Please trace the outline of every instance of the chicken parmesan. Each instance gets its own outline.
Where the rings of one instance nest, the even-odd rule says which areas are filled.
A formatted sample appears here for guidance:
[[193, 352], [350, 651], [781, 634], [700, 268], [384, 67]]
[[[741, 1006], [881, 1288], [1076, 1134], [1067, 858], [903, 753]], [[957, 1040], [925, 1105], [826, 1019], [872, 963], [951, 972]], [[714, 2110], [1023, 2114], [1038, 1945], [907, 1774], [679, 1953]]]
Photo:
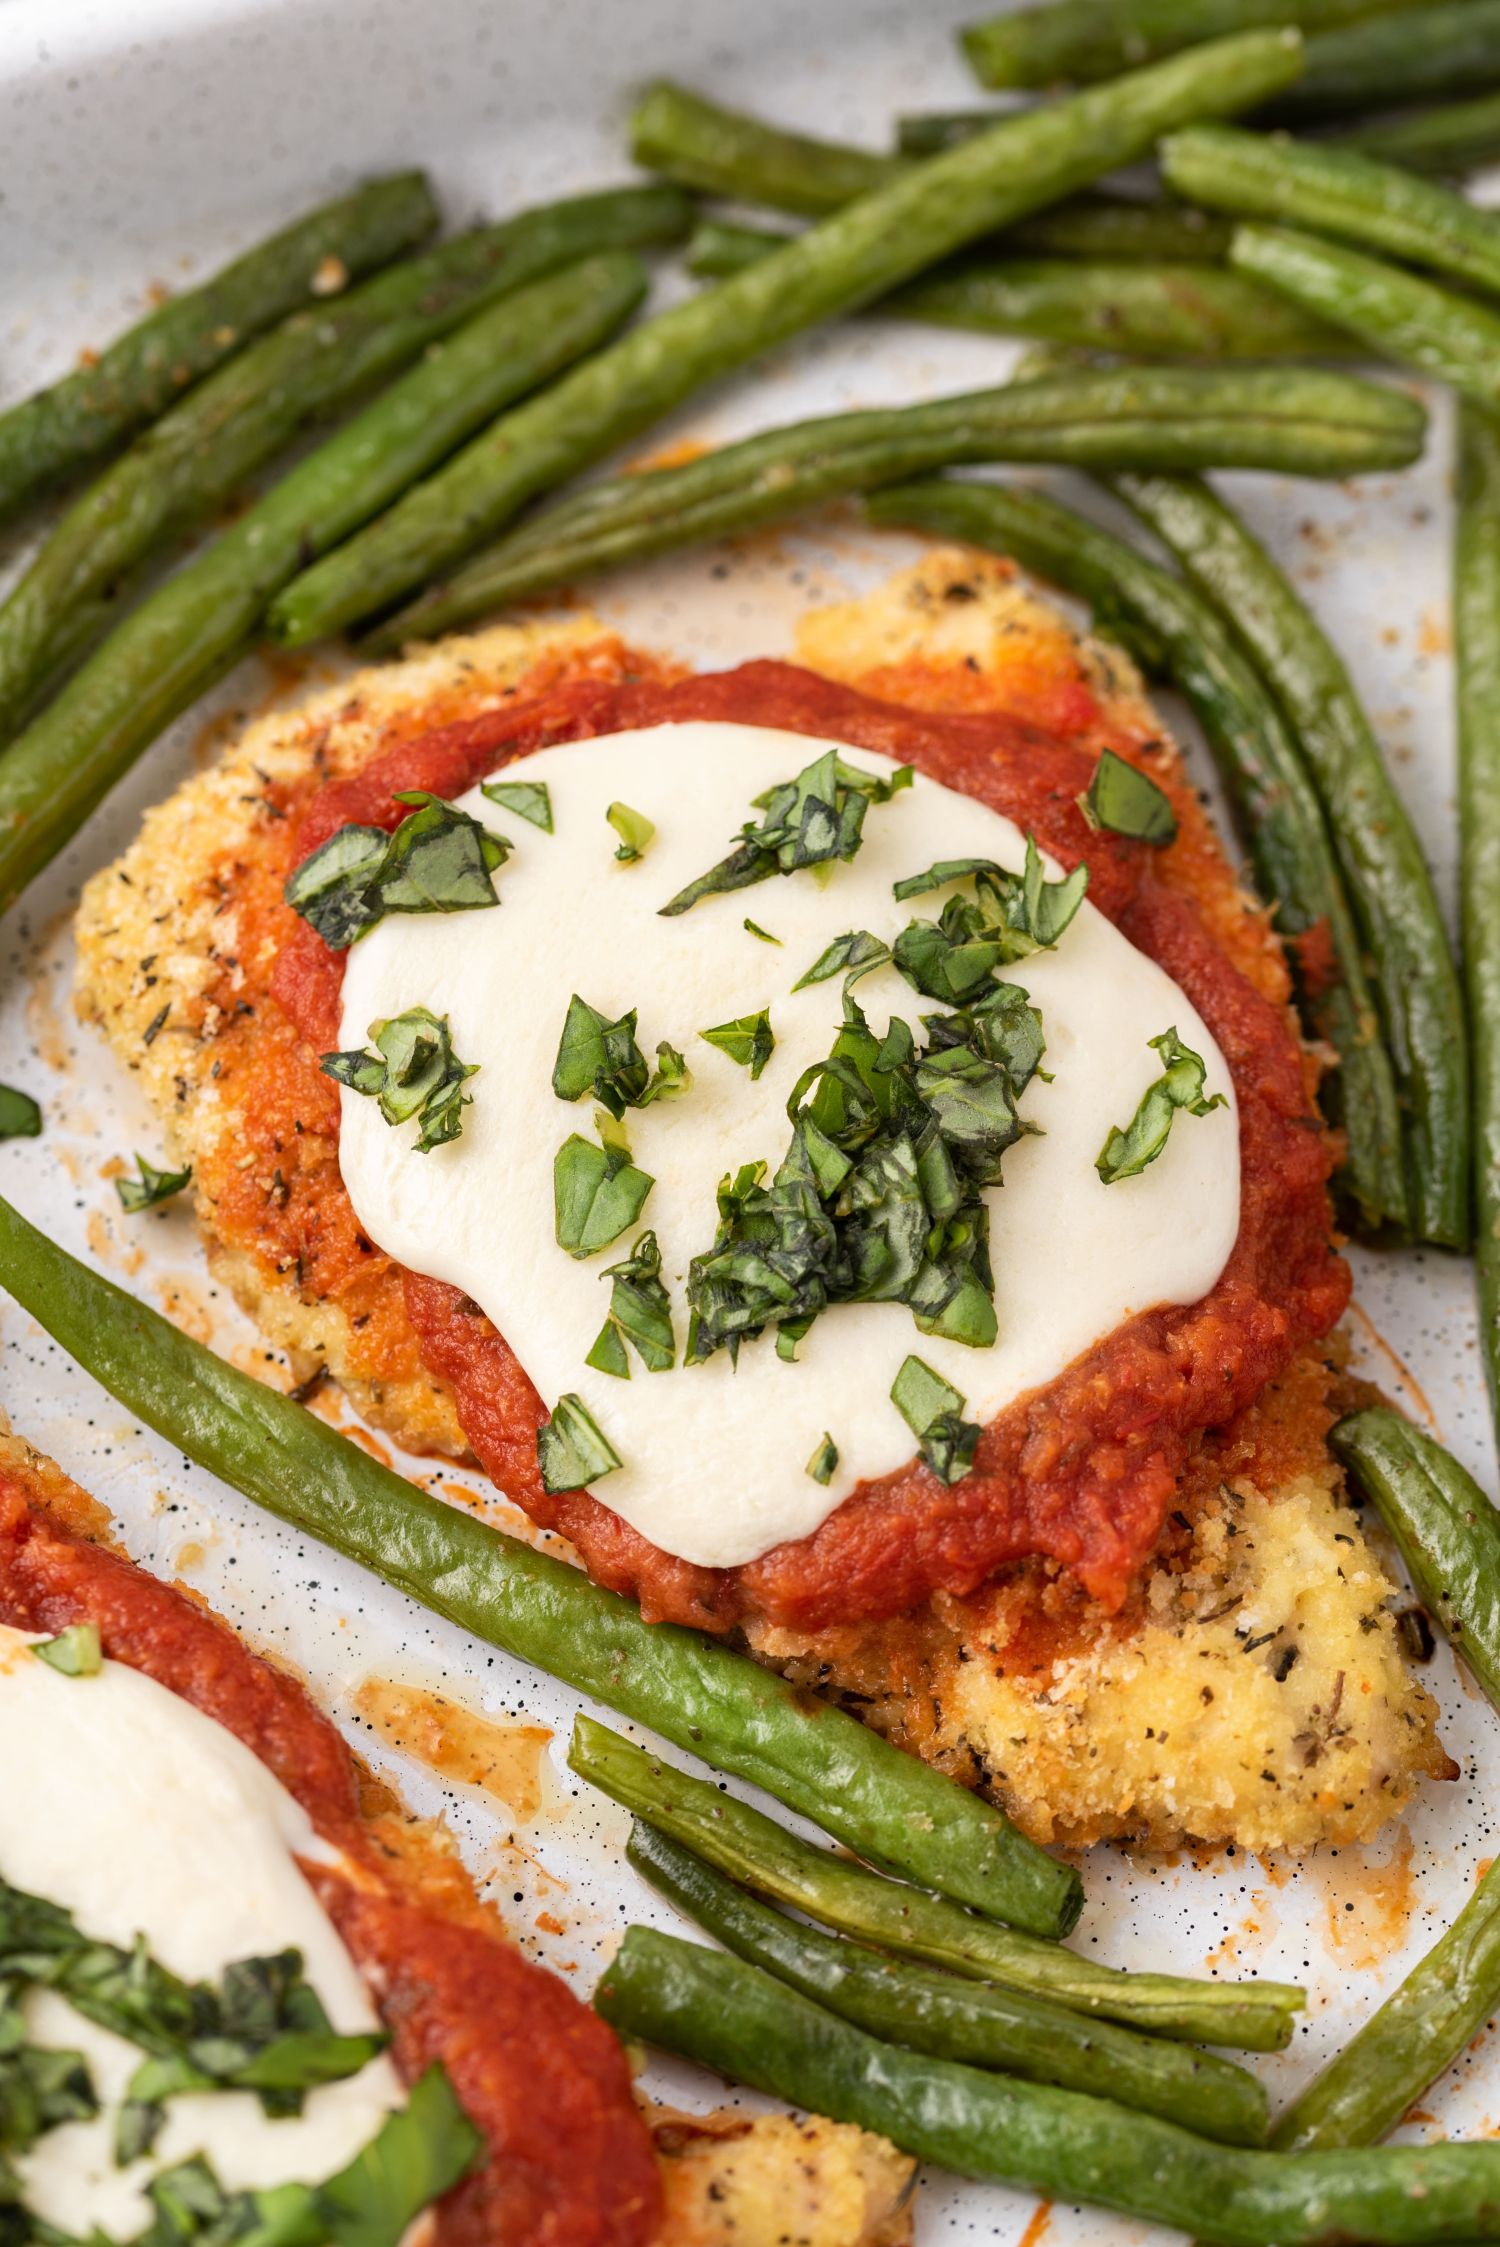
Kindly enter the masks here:
[[867, 602], [808, 621], [801, 660], [693, 679], [576, 619], [453, 642], [253, 727], [227, 761], [154, 812], [134, 850], [90, 885], [80, 917], [81, 1003], [145, 1082], [188, 1163], [215, 1264], [302, 1373], [331, 1372], [363, 1413], [415, 1449], [475, 1455], [503, 1491], [648, 1613], [733, 1633], [999, 1799], [1035, 1835], [1298, 1845], [1371, 1833], [1443, 1759], [1389, 1613], [1391, 1587], [1343, 1502], [1322, 1438], [1331, 1417], [1325, 1344], [1348, 1299], [1326, 1188], [1333, 1162], [1278, 943], [1237, 884], [1132, 673], [1020, 590], [1007, 570], [948, 553]]
[[260, 1659], [198, 1601], [137, 1569], [102, 1534], [107, 1516], [56, 1467], [17, 1438], [0, 1433], [0, 2015], [7, 2094], [0, 2146], [0, 2198], [23, 2238], [135, 2239], [179, 2207], [237, 2237], [261, 2224], [301, 2225], [295, 2235], [395, 2243], [424, 2214], [435, 2247], [720, 2247], [797, 2223], [823, 2247], [902, 2247], [914, 2166], [880, 2140], [812, 2118], [683, 2117], [637, 2103], [626, 2058], [610, 2031], [558, 1978], [523, 1956], [463, 1869], [442, 1827], [415, 1821], [356, 1758], [296, 1680]]

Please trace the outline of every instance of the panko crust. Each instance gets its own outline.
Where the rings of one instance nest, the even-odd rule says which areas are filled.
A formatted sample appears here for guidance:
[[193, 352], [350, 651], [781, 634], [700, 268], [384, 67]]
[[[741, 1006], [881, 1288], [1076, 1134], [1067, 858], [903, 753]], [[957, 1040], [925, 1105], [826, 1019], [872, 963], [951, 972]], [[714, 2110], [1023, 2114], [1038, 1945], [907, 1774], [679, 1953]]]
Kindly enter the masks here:
[[[1035, 1836], [1077, 1844], [1118, 1836], [1165, 1848], [1187, 1840], [1296, 1848], [1371, 1835], [1407, 1801], [1419, 1777], [1451, 1769], [1435, 1741], [1433, 1702], [1407, 1670], [1386, 1604], [1394, 1591], [1339, 1498], [1340, 1479], [1326, 1449], [1325, 1368], [1310, 1353], [1238, 1424], [1203, 1440], [1153, 1574], [1112, 1621], [1042, 1563], [1025, 1565], [967, 1601], [944, 1600], [893, 1625], [821, 1633], [814, 1642], [761, 1626], [751, 1638], [761, 1656], [839, 1692], [906, 1746], [990, 1791]], [[427, 650], [253, 725], [223, 761], [150, 814], [136, 844], [87, 887], [79, 914], [80, 1006], [143, 1081], [179, 1158], [194, 1162], [199, 1215], [215, 1270], [303, 1375], [325, 1367], [364, 1416], [414, 1450], [463, 1453], [450, 1394], [423, 1369], [389, 1261], [356, 1236], [321, 1239], [294, 1271], [257, 1252], [256, 1213], [289, 1187], [257, 1104], [296, 1039], [265, 991], [271, 960], [241, 951], [238, 929], [265, 919], [245, 906], [283, 870], [274, 832], [318, 785], [430, 726], [574, 679], [676, 676], [576, 614], [564, 623], [506, 626]], [[796, 659], [863, 692], [928, 710], [1005, 711], [1088, 742], [1091, 732], [1135, 753], [1172, 796], [1180, 831], [1161, 876], [1187, 893], [1218, 944], [1265, 999], [1290, 1006], [1288, 965], [1265, 910], [1242, 889], [1128, 658], [1079, 634], [1019, 582], [1011, 564], [940, 548], [872, 594], [803, 619]], [[1137, 1714], [1151, 1674], [1217, 1681], [1163, 1755]], [[1276, 1627], [1275, 1658], [1296, 1639], [1299, 1659], [1271, 1693], [1260, 1648], [1244, 1659], [1231, 1612], [1213, 1618], [1216, 1588]], [[1065, 1616], [1076, 1641], [1053, 1677], [1017, 1651], [1053, 1641]], [[1329, 1739], [1310, 1762], [1294, 1743], [1325, 1719], [1342, 1673]], [[1317, 1653], [1305, 1606], [1309, 1598], [1331, 1619]]]

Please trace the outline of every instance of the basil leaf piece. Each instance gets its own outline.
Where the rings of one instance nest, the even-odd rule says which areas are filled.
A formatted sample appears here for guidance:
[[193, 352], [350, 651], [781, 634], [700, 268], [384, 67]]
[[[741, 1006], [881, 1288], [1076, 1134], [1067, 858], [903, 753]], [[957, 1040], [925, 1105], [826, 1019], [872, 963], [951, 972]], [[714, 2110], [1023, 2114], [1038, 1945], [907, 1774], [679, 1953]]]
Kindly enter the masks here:
[[1178, 834], [1178, 821], [1169, 797], [1149, 775], [1108, 748], [1102, 751], [1086, 792], [1077, 800], [1091, 826], [1160, 848], [1172, 843]]
[[345, 2168], [314, 2191], [315, 2212], [333, 2247], [399, 2247], [409, 2225], [464, 2177], [487, 2155], [486, 2140], [467, 2116], [442, 2066], [434, 2064], [411, 2086], [405, 2105], [388, 2116], [373, 2139]]
[[780, 784], [753, 800], [763, 818], [744, 824], [737, 847], [660, 909], [665, 918], [683, 914], [706, 896], [738, 890], [778, 875], [852, 859], [860, 846], [864, 817], [870, 804], [883, 804], [912, 784], [912, 767], [898, 767], [888, 778], [851, 765], [830, 748], [789, 782]]
[[629, 1379], [630, 1369], [623, 1345], [627, 1339], [650, 1371], [670, 1370], [674, 1362], [676, 1349], [669, 1295], [660, 1277], [661, 1258], [655, 1232], [642, 1233], [628, 1258], [606, 1269], [601, 1276], [612, 1280], [610, 1309], [606, 1324], [587, 1362], [599, 1370]]
[[921, 1458], [940, 1479], [951, 1486], [972, 1471], [981, 1429], [961, 1417], [966, 1399], [919, 1357], [908, 1356], [899, 1370], [890, 1397], [918, 1440]]
[[678, 1098], [692, 1088], [692, 1073], [683, 1055], [666, 1040], [657, 1044], [657, 1067], [637, 1105], [643, 1108], [658, 1100]]
[[52, 1638], [33, 1643], [31, 1650], [35, 1656], [66, 1677], [75, 1678], [98, 1674], [102, 1666], [102, 1650], [99, 1630], [95, 1624], [90, 1622], [69, 1626]]
[[417, 1118], [421, 1124], [414, 1151], [426, 1152], [457, 1139], [462, 1131], [462, 1109], [473, 1103], [460, 1089], [479, 1067], [462, 1063], [453, 1052], [448, 1017], [437, 1018], [426, 1008], [418, 1007], [370, 1027], [376, 1051], [354, 1049], [322, 1055], [320, 1070], [361, 1095], [376, 1097], [384, 1120], [393, 1127]]
[[139, 1175], [135, 1179], [124, 1175], [114, 1181], [121, 1207], [128, 1213], [136, 1213], [168, 1201], [187, 1187], [193, 1176], [191, 1164], [176, 1172], [156, 1169], [137, 1152], [135, 1159]]
[[991, 858], [967, 857], [936, 862], [923, 872], [896, 882], [893, 886], [893, 895], [897, 901], [904, 901], [981, 873], [990, 875], [1003, 884], [1012, 882], [1015, 878]]
[[574, 1133], [560, 1147], [554, 1163], [555, 1232], [559, 1245], [578, 1260], [604, 1249], [635, 1223], [654, 1184], [652, 1177], [632, 1164], [628, 1151], [619, 1145], [600, 1146]]
[[1034, 838], [1027, 835], [1023, 874], [1018, 876], [983, 858], [943, 861], [895, 886], [897, 896], [913, 896], [968, 878], [976, 884], [973, 898], [957, 893], [945, 902], [938, 921], [912, 920], [897, 938], [891, 954], [900, 973], [920, 992], [955, 1007], [966, 1008], [984, 992], [996, 968], [1055, 945], [1076, 914], [1089, 882], [1086, 864], [1056, 883], [1047, 881]]
[[806, 1471], [813, 1480], [824, 1486], [830, 1482], [838, 1464], [839, 1452], [830, 1434], [825, 1431], [807, 1464]]
[[549, 835], [554, 833], [554, 822], [549, 788], [545, 782], [523, 781], [490, 781], [482, 784], [481, 792], [485, 798], [525, 819]]
[[1112, 1128], [1096, 1161], [1097, 1172], [1106, 1185], [1141, 1174], [1166, 1147], [1174, 1115], [1180, 1110], [1198, 1118], [1228, 1104], [1223, 1093], [1204, 1098], [1207, 1066], [1201, 1057], [1182, 1044], [1174, 1027], [1146, 1042], [1163, 1057], [1163, 1073], [1145, 1092], [1129, 1125]]
[[782, 940], [775, 936], [747, 916], [743, 922], [745, 930], [764, 943], [778, 946], [782, 945]]
[[559, 1397], [548, 1422], [537, 1433], [537, 1455], [544, 1491], [552, 1495], [582, 1489], [624, 1465], [581, 1398], [571, 1391]]
[[1024, 918], [1021, 925], [1036, 946], [1044, 949], [1053, 948], [1076, 914], [1088, 886], [1088, 867], [1083, 862], [1058, 882], [1048, 882], [1033, 836], [1027, 835], [1023, 884]]
[[647, 1092], [649, 1068], [636, 1041], [637, 1013], [633, 1009], [613, 1023], [576, 993], [570, 999], [551, 1080], [555, 1095], [566, 1101], [575, 1101], [589, 1091], [617, 1120]]
[[699, 1033], [700, 1037], [739, 1065], [748, 1067], [753, 1081], [759, 1078], [775, 1047], [775, 1041], [770, 1025], [769, 1010], [763, 1009], [758, 1012]]
[[890, 949], [883, 941], [866, 930], [847, 932], [834, 940], [791, 988], [796, 991], [828, 979], [844, 971], [854, 972], [868, 970], [890, 958]]
[[43, 1127], [43, 1112], [34, 1098], [15, 1088], [0, 1083], [0, 1140], [22, 1137], [34, 1137], [40, 1135]]
[[7, 1998], [0, 1999], [0, 2220], [5, 2210], [19, 2203], [20, 2179], [6, 2156], [27, 2152], [44, 2133], [67, 2122], [90, 2120], [99, 2110], [88, 2065], [78, 2050], [39, 2046], [28, 2042], [26, 2024], [19, 2004]]
[[607, 807], [606, 819], [621, 840], [614, 854], [617, 861], [627, 865], [638, 861], [644, 854], [656, 832], [655, 824], [643, 814], [618, 801]]
[[284, 886], [284, 899], [335, 950], [345, 950], [389, 912], [448, 912], [493, 907], [499, 902], [491, 876], [510, 854], [510, 842], [427, 790], [395, 793], [393, 801], [414, 807], [389, 835], [382, 828], [352, 824], [340, 830], [296, 868]]

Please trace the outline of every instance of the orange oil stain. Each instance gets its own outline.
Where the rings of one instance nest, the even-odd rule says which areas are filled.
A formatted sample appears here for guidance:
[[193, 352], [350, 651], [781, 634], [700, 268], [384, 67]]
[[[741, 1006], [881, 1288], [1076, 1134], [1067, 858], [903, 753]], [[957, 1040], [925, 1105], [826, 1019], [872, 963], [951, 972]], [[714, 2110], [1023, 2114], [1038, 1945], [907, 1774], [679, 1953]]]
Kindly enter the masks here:
[[1038, 2247], [1050, 2228], [1054, 2204], [1049, 2200], [1041, 2200], [1037, 2204], [1021, 2235], [1018, 2247]]
[[1453, 645], [1451, 628], [1447, 618], [1440, 612], [1428, 609], [1422, 612], [1418, 625], [1417, 646], [1419, 655], [1425, 657], [1439, 657], [1451, 654]]
[[1363, 1970], [1375, 1966], [1402, 1943], [1418, 1899], [1412, 1872], [1413, 1841], [1407, 1829], [1400, 1828], [1385, 1861], [1372, 1866], [1362, 1851], [1343, 1851], [1336, 1864], [1326, 1867], [1325, 1917], [1330, 1945], [1352, 1969]]
[[555, 1936], [562, 1936], [566, 1931], [565, 1922], [549, 1911], [542, 1911], [536, 1914], [534, 1924], [542, 1932]]
[[1357, 1302], [1350, 1302], [1348, 1316], [1359, 1328], [1368, 1346], [1387, 1362], [1404, 1392], [1414, 1413], [1435, 1434], [1439, 1433], [1437, 1420], [1431, 1404], [1410, 1369]]
[[628, 460], [623, 473], [638, 474], [685, 465], [705, 456], [712, 448], [704, 440], [684, 438]]
[[553, 1736], [550, 1728], [523, 1723], [502, 1723], [479, 1715], [462, 1704], [420, 1686], [372, 1677], [362, 1683], [353, 1697], [359, 1711], [391, 1745], [412, 1754], [446, 1780], [476, 1787], [503, 1803], [521, 1820], [533, 1818], [543, 1802], [542, 1764], [545, 1750]]
[[367, 1430], [358, 1424], [341, 1424], [341, 1432], [350, 1440], [356, 1443], [381, 1465], [394, 1470], [393, 1456], [389, 1449]]
[[193, 1283], [181, 1277], [167, 1277], [157, 1281], [155, 1290], [162, 1309], [167, 1318], [192, 1339], [206, 1345], [211, 1343], [215, 1324], [214, 1315], [206, 1299]]

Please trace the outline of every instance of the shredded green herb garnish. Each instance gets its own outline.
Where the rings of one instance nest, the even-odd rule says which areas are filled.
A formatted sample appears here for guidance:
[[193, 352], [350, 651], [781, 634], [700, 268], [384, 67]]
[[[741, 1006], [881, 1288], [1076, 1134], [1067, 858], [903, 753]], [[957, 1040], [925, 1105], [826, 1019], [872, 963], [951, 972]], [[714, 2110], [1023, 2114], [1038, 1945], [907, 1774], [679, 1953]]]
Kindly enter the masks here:
[[1128, 1126], [1112, 1128], [1096, 1161], [1096, 1168], [1105, 1185], [1138, 1175], [1156, 1159], [1166, 1146], [1175, 1114], [1180, 1111], [1199, 1118], [1228, 1104], [1223, 1093], [1205, 1097], [1206, 1065], [1201, 1057], [1183, 1045], [1174, 1026], [1147, 1043], [1162, 1056], [1163, 1074], [1149, 1086]]
[[559, 1245], [579, 1260], [608, 1247], [635, 1223], [654, 1184], [653, 1178], [632, 1163], [628, 1147], [616, 1137], [601, 1145], [573, 1133], [559, 1149], [554, 1164], [555, 1233]]
[[193, 1176], [191, 1164], [179, 1171], [158, 1170], [137, 1152], [135, 1157], [138, 1174], [135, 1178], [124, 1176], [117, 1178], [114, 1183], [121, 1206], [128, 1213], [137, 1213], [170, 1200], [187, 1187]]
[[891, 1389], [892, 1400], [917, 1439], [921, 1456], [933, 1473], [950, 1486], [965, 1477], [973, 1468], [980, 1428], [962, 1418], [965, 1398], [922, 1360], [913, 1355], [906, 1358]]
[[839, 1452], [830, 1434], [825, 1432], [807, 1463], [806, 1471], [813, 1480], [825, 1486], [830, 1482], [838, 1464]]
[[394, 1127], [416, 1118], [421, 1125], [414, 1149], [424, 1153], [460, 1137], [463, 1108], [473, 1103], [460, 1089], [479, 1067], [465, 1064], [453, 1052], [448, 1021], [419, 1006], [370, 1027], [375, 1051], [354, 1049], [323, 1055], [319, 1064], [323, 1072], [358, 1093], [377, 1098], [383, 1118]]
[[612, 1281], [610, 1308], [601, 1332], [586, 1360], [593, 1369], [629, 1380], [631, 1368], [625, 1342], [629, 1341], [649, 1371], [669, 1370], [674, 1363], [676, 1346], [669, 1295], [660, 1277], [661, 1259], [655, 1232], [642, 1233], [629, 1256], [600, 1275]]
[[283, 888], [286, 901], [333, 950], [345, 950], [389, 913], [450, 912], [494, 907], [498, 902], [492, 874], [509, 856], [511, 844], [441, 798], [425, 791], [396, 792], [393, 801], [414, 807], [391, 833], [372, 825], [351, 824], [339, 830], [295, 869]]
[[764, 943], [780, 946], [783, 941], [748, 917], [742, 922], [745, 930]]
[[1170, 800], [1154, 779], [1110, 749], [1102, 751], [1086, 793], [1077, 800], [1091, 826], [1160, 848], [1176, 839], [1179, 825]]
[[577, 1393], [568, 1392], [559, 1398], [548, 1422], [537, 1433], [537, 1455], [544, 1491], [554, 1494], [580, 1489], [620, 1468], [624, 1464]]
[[975, 897], [950, 897], [937, 921], [913, 920], [897, 937], [892, 954], [896, 967], [915, 988], [946, 1003], [963, 1006], [997, 968], [1054, 946], [1077, 913], [1088, 884], [1088, 868], [1083, 863], [1058, 882], [1048, 882], [1034, 839], [1027, 835], [1024, 871], [1018, 876], [983, 858], [943, 861], [894, 885], [894, 893], [901, 901], [962, 880], [974, 880]]
[[570, 999], [552, 1075], [552, 1088], [559, 1098], [572, 1102], [590, 1092], [619, 1121], [628, 1108], [643, 1108], [656, 1100], [677, 1097], [691, 1087], [691, 1075], [683, 1056], [667, 1042], [657, 1044], [658, 1067], [652, 1073], [636, 1041], [637, 1013], [631, 1010], [614, 1023], [575, 993]]
[[758, 1012], [700, 1032], [702, 1039], [727, 1055], [733, 1062], [749, 1068], [752, 1080], [758, 1079], [776, 1046], [767, 1009]]
[[32, 1643], [31, 1652], [66, 1677], [75, 1678], [98, 1674], [102, 1666], [102, 1649], [98, 1627], [91, 1622], [68, 1626], [53, 1637]]
[[98, 2101], [86, 2062], [79, 2051], [31, 2044], [19, 2001], [0, 1990], [0, 2232], [4, 2231], [5, 2216], [19, 2203], [20, 2179], [9, 2156], [26, 2153], [45, 2132], [69, 2122], [90, 2120], [98, 2111]]
[[0, 1084], [0, 1140], [22, 1137], [34, 1137], [40, 1135], [43, 1127], [43, 1116], [39, 1104], [30, 1096], [10, 1086]]
[[819, 983], [844, 971], [853, 982], [857, 973], [885, 963], [891, 956], [890, 946], [867, 930], [847, 932], [832, 941], [813, 964], [792, 987], [794, 991]]
[[492, 781], [481, 784], [481, 794], [500, 808], [515, 813], [549, 835], [554, 832], [553, 814], [549, 788], [546, 783], [530, 781]]
[[606, 819], [621, 840], [614, 856], [623, 864], [634, 864], [644, 855], [656, 832], [655, 824], [643, 814], [618, 801], [607, 807]]
[[884, 804], [912, 783], [912, 767], [902, 765], [887, 777], [850, 765], [831, 748], [794, 778], [753, 799], [764, 816], [757, 822], [746, 822], [737, 845], [722, 861], [689, 885], [660, 910], [666, 917], [685, 913], [706, 896], [738, 890], [778, 875], [854, 858], [860, 844], [864, 819], [870, 804]]

